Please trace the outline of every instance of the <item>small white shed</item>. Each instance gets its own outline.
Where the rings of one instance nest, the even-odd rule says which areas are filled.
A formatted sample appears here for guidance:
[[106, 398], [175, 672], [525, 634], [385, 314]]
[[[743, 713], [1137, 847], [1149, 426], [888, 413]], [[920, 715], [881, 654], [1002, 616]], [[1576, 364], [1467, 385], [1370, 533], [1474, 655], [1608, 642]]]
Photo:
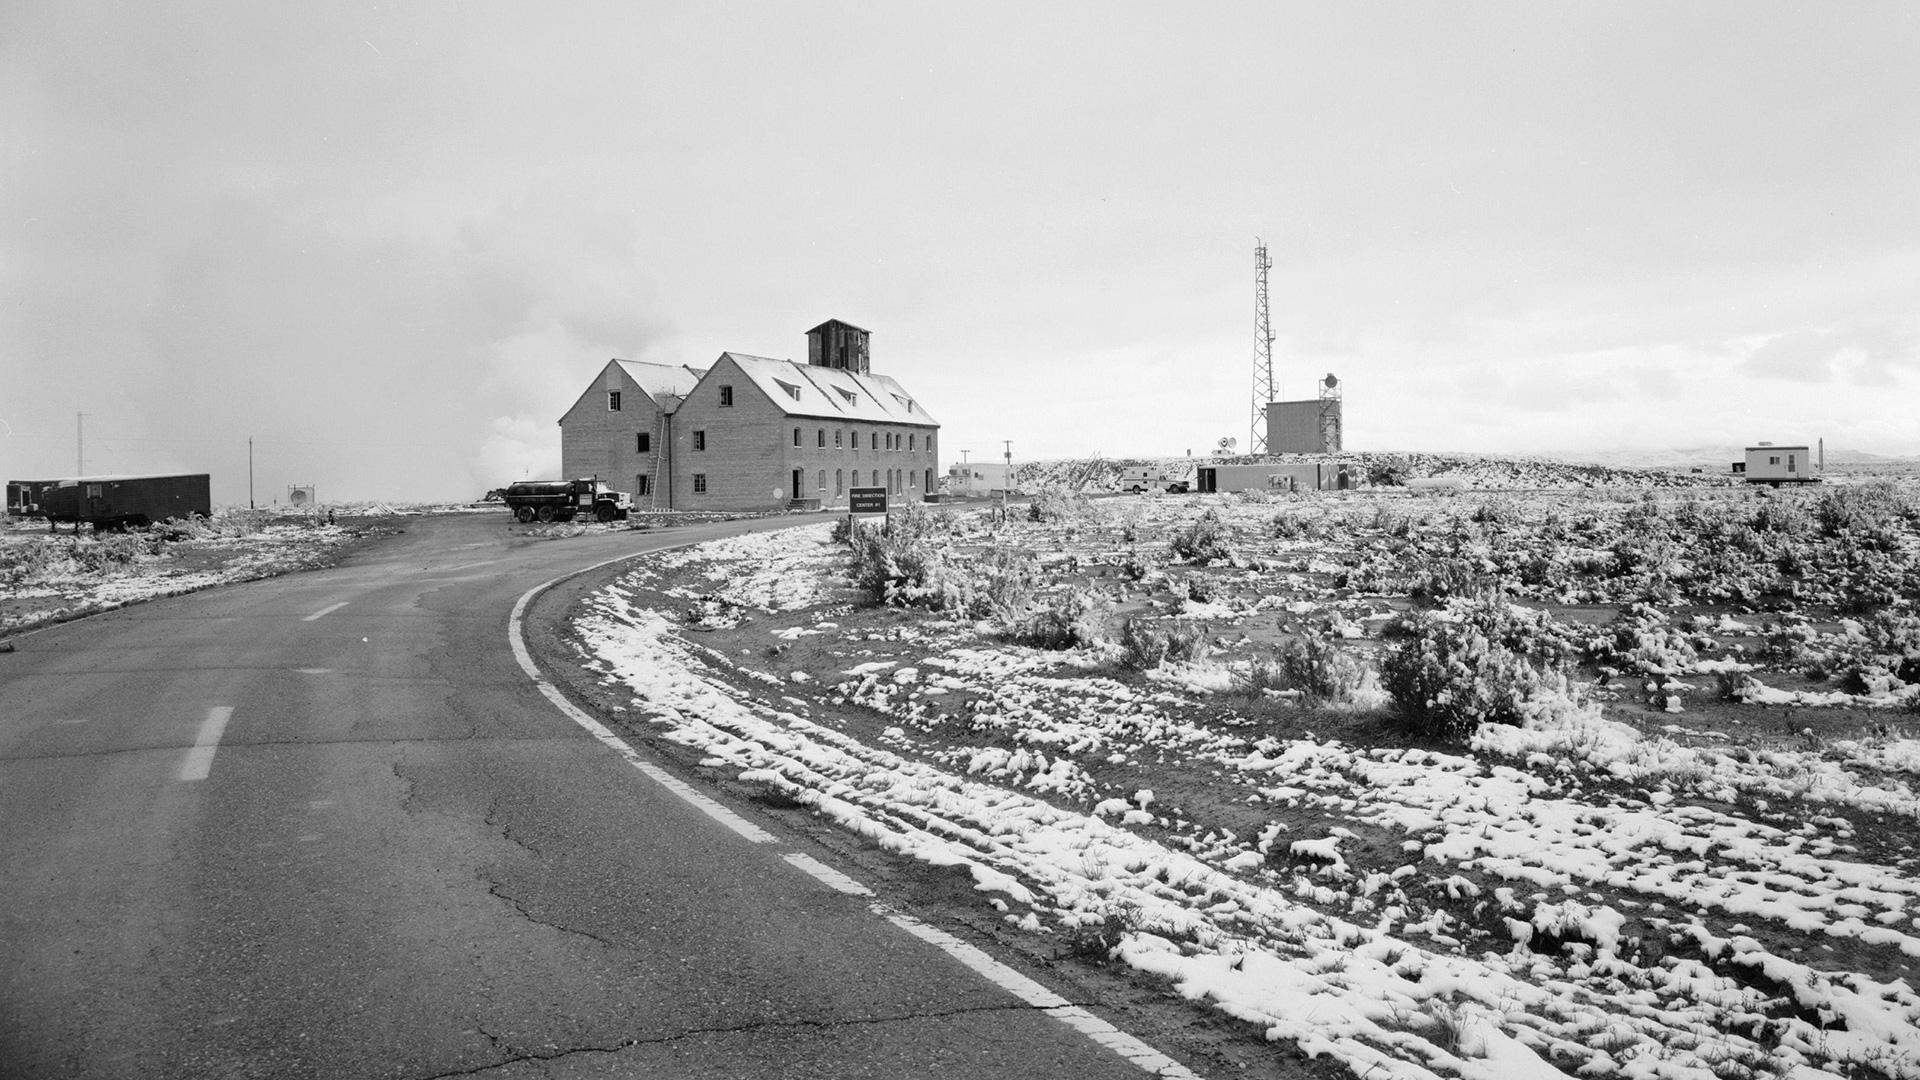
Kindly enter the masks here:
[[1769, 443], [1746, 448], [1744, 475], [1748, 483], [1767, 483], [1777, 486], [1782, 483], [1810, 483], [1819, 479], [1812, 466], [1808, 446], [1776, 446]]

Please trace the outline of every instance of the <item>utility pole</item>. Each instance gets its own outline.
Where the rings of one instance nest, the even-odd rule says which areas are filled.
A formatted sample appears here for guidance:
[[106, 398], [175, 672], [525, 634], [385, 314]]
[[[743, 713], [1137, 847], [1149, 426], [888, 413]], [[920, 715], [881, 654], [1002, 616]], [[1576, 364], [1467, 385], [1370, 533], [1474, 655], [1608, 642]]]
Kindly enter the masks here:
[[1272, 349], [1273, 337], [1268, 308], [1268, 273], [1271, 263], [1265, 242], [1256, 237], [1255, 266], [1255, 350], [1252, 388], [1250, 454], [1266, 453], [1268, 447], [1265, 429], [1266, 405], [1277, 398], [1272, 366]]
[[254, 478], [253, 455], [253, 437], [249, 437], [248, 442], [249, 486], [249, 508], [254, 509]]
[[1002, 490], [1002, 521], [1006, 520], [1008, 516], [1008, 508], [1013, 480], [1013, 475], [1011, 465], [1011, 440], [1003, 440], [1005, 447], [1004, 459], [1005, 463], [1005, 474]]

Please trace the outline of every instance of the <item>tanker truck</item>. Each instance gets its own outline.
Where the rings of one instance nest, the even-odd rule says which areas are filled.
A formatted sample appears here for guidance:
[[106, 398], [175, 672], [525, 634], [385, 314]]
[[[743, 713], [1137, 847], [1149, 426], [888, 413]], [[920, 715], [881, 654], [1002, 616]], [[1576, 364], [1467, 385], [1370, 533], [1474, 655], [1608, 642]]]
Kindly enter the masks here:
[[590, 513], [597, 521], [604, 522], [627, 518], [632, 504], [630, 493], [613, 490], [593, 477], [572, 480], [515, 482], [505, 489], [503, 499], [520, 523], [567, 521], [582, 513]]

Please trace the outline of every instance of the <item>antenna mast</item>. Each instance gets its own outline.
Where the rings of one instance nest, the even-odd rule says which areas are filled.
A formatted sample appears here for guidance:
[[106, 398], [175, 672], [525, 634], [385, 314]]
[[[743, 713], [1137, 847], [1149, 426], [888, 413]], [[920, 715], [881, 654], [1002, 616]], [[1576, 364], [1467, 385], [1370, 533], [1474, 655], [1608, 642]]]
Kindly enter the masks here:
[[1265, 242], [1256, 237], [1255, 264], [1255, 349], [1252, 394], [1249, 454], [1257, 454], [1267, 452], [1266, 427], [1266, 406], [1276, 398], [1272, 366], [1272, 351], [1273, 335], [1269, 315], [1267, 280], [1271, 264]]

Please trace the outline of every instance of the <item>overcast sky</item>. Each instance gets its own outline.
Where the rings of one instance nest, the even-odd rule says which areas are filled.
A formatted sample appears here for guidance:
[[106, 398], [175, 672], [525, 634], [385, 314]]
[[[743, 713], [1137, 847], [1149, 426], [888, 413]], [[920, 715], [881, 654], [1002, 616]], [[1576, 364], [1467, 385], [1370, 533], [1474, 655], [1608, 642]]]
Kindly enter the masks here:
[[246, 499], [246, 438], [254, 437], [258, 500], [313, 482], [324, 499], [470, 497], [505, 481], [558, 471], [558, 418], [610, 356], [706, 366], [723, 350], [805, 359], [805, 329], [834, 316], [872, 329], [874, 368], [900, 379], [943, 424], [943, 454], [1052, 456], [1176, 454], [1250, 434], [1254, 237], [1268, 241], [1280, 396], [1304, 398], [1327, 371], [1344, 380], [1349, 448], [1527, 452], [1803, 442], [1892, 454], [1920, 454], [1920, 6], [1878, 4], [634, 4], [0, 4], [0, 471], [11, 477], [71, 474], [76, 413], [85, 412], [88, 472], [213, 471], [216, 502]]

